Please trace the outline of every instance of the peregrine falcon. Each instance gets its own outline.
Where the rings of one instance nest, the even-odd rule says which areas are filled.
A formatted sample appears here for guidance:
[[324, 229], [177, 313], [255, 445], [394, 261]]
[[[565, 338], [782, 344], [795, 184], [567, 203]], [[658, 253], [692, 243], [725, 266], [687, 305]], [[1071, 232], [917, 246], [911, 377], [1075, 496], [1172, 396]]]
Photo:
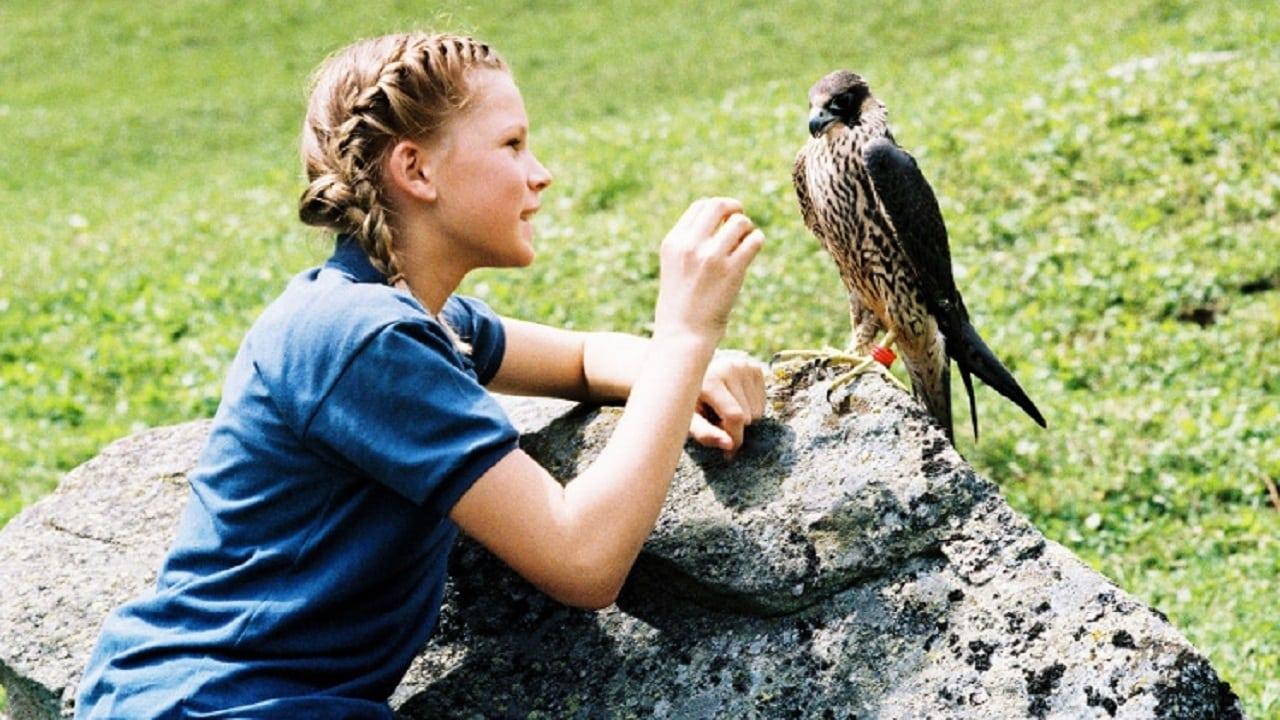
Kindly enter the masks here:
[[[792, 176], [805, 223], [835, 260], [848, 294], [853, 332], [852, 353], [840, 356], [851, 363], [872, 354], [883, 363], [894, 357], [884, 349], [897, 342], [915, 394], [952, 439], [949, 359], [956, 361], [968, 395], [975, 439], [978, 427], [971, 375], [977, 376], [1026, 412], [1041, 428], [1047, 425], [1041, 413], [972, 327], [965, 304], [954, 284], [946, 230], [936, 198], [913, 158], [896, 144], [886, 125], [886, 107], [871, 94], [867, 81], [853, 72], [835, 71], [820, 79], [809, 91], [809, 139], [796, 158]], [[881, 330], [888, 330], [882, 348], [872, 345]], [[842, 380], [870, 365], [865, 360]]]

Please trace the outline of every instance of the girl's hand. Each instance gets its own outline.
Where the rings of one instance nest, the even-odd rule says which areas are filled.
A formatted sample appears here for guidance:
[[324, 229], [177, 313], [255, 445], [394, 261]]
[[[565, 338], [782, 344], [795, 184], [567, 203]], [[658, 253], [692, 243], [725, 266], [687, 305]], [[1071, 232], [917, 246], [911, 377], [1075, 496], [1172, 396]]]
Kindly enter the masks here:
[[742, 204], [732, 198], [710, 198], [696, 201], [686, 211], [663, 241], [660, 253], [661, 267], [660, 286], [655, 315], [654, 338], [667, 334], [688, 336], [715, 345], [723, 336], [730, 311], [741, 287], [747, 267], [762, 245], [764, 236], [742, 212]]
[[762, 366], [753, 360], [741, 357], [721, 356], [712, 360], [704, 377], [689, 435], [701, 445], [723, 449], [727, 457], [732, 457], [742, 445], [745, 427], [763, 416], [765, 403], [765, 386]]

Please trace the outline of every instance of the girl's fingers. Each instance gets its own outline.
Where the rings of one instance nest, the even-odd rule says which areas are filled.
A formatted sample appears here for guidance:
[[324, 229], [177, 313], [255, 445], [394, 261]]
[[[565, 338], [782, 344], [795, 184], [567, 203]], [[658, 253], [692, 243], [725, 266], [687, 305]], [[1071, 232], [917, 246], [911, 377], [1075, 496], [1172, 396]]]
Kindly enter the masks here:
[[719, 426], [731, 438], [731, 444], [725, 450], [735, 450], [741, 445], [746, 425], [750, 422], [751, 418], [746, 402], [730, 385], [722, 380], [705, 389], [702, 395], [701, 400], [719, 420]]
[[743, 410], [745, 417], [744, 425], [749, 425], [753, 423], [763, 415], [763, 405], [758, 406], [752, 387], [752, 379], [746, 375], [738, 375], [734, 380], [732, 388]]
[[748, 415], [747, 425], [762, 417], [764, 413], [764, 401], [763, 384], [760, 372], [756, 367], [744, 368], [744, 372], [739, 374], [733, 379], [732, 386], [735, 395]]
[[701, 212], [703, 207], [707, 201], [706, 197], [694, 201], [685, 211], [674, 226], [673, 232], [687, 232]]
[[734, 213], [727, 218], [717, 231], [713, 239], [713, 252], [718, 253], [731, 254], [750, 233], [755, 230], [755, 225], [747, 216], [741, 213]]
[[766, 398], [764, 383], [764, 369], [760, 364], [754, 361], [743, 361], [737, 368], [734, 377], [740, 389], [740, 396], [748, 410], [753, 421], [763, 417]]
[[733, 441], [727, 432], [717, 427], [701, 414], [695, 413], [692, 418], [690, 429], [690, 436], [702, 446], [717, 448], [728, 451], [732, 449]]
[[728, 360], [721, 359], [714, 361], [700, 395], [697, 410], [691, 422], [690, 435], [703, 446], [722, 448], [730, 457], [743, 445], [746, 427], [764, 415], [765, 398], [762, 365], [738, 359]]
[[753, 419], [759, 419], [764, 417], [767, 398], [764, 381], [764, 367], [753, 363], [753, 379], [748, 383], [749, 393], [751, 398], [752, 414]]
[[682, 328], [700, 335], [722, 337], [730, 310], [744, 280], [746, 268], [764, 240], [750, 219], [743, 215], [741, 202], [731, 198], [706, 198], [692, 204], [662, 243], [660, 259], [660, 285], [655, 315], [655, 326]]
[[764, 243], [764, 235], [762, 231], [757, 228], [753, 230], [743, 238], [741, 242], [731, 251], [731, 257], [745, 267], [751, 262], [762, 247]]
[[726, 218], [736, 213], [741, 213], [743, 209], [742, 205], [737, 199], [721, 197], [705, 198], [689, 229], [701, 237], [710, 237]]
[[682, 214], [672, 226], [664, 239], [663, 244], [664, 247], [671, 245], [674, 241], [681, 240], [688, 236], [688, 229], [692, 224], [693, 220], [700, 211], [703, 200], [696, 200], [688, 206]]

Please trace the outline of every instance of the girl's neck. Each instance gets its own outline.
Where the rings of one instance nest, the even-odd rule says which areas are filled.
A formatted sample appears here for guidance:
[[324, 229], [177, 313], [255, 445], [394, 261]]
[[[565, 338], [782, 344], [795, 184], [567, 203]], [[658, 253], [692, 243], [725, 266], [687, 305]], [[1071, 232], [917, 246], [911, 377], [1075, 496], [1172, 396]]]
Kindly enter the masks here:
[[465, 270], [453, 269], [443, 256], [435, 261], [422, 250], [429, 243], [420, 243], [416, 248], [416, 252], [405, 252], [401, 259], [404, 266], [399, 280], [395, 283], [395, 287], [414, 296], [423, 306], [442, 326], [456, 348], [464, 354], [471, 354], [471, 348], [445, 319], [441, 313], [448, 298], [457, 288], [465, 274]]
[[457, 253], [452, 251], [453, 244], [444, 228], [438, 227], [431, 216], [424, 210], [421, 204], [392, 192], [397, 262], [407, 288], [431, 314], [438, 316], [449, 296], [455, 291], [471, 268], [459, 263]]
[[449, 296], [454, 292], [461, 281], [461, 277], [451, 278], [428, 267], [406, 267], [403, 272], [403, 277], [396, 286], [401, 289], [409, 291], [431, 314], [438, 315]]
[[408, 289], [431, 314], [438, 315], [449, 296], [455, 291], [467, 273], [467, 268], [456, 267], [444, 242], [440, 241], [440, 235], [427, 232], [425, 228], [419, 228], [411, 241], [406, 243], [397, 253], [401, 271]]

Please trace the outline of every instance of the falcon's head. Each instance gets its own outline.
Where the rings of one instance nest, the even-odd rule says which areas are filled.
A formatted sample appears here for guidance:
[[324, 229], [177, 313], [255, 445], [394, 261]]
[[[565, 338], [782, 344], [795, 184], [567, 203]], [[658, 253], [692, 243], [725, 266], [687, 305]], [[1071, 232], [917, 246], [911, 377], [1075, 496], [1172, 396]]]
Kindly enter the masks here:
[[877, 106], [877, 102], [873, 99], [867, 82], [858, 74], [843, 69], [828, 74], [813, 85], [808, 94], [810, 109], [808, 125], [811, 136], [816, 138], [826, 132], [829, 127], [838, 122], [849, 128], [855, 127], [861, 123], [863, 113]]

